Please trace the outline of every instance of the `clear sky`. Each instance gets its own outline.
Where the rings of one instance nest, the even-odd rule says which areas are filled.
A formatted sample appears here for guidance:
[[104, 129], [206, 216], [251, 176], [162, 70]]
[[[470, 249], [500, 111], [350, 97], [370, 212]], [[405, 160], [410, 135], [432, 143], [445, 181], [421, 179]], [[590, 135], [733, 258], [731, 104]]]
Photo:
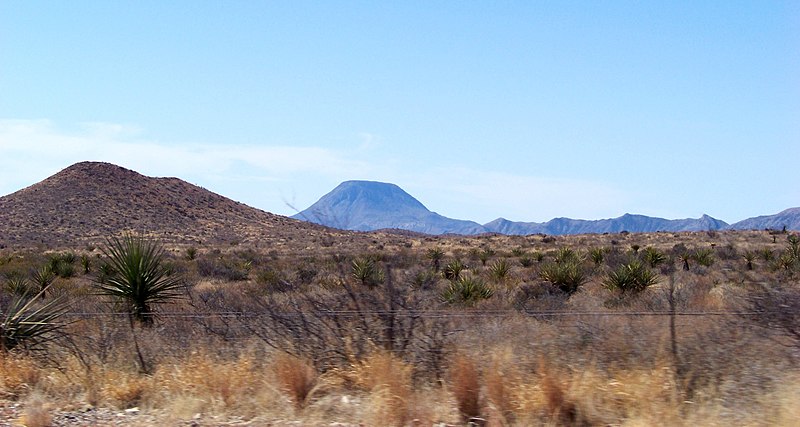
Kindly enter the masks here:
[[800, 1], [393, 1], [4, 1], [0, 2], [0, 196], [21, 189], [81, 160], [107, 161], [153, 176], [175, 176], [252, 206], [280, 214], [302, 210], [346, 179], [364, 179], [396, 183], [431, 209], [449, 217], [487, 222], [501, 216], [516, 221], [545, 221], [557, 216], [588, 219], [612, 218], [627, 212], [673, 218], [697, 217], [704, 213], [731, 222], [800, 205]]

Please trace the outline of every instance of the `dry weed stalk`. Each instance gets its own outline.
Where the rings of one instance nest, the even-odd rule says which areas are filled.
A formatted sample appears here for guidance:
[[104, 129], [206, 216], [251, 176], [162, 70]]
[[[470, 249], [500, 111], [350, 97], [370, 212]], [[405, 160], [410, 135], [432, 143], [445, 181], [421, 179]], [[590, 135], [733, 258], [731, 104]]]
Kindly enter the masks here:
[[29, 427], [46, 427], [52, 425], [52, 414], [51, 416], [49, 405], [46, 404], [46, 399], [38, 393], [32, 395], [25, 404], [25, 407], [19, 421], [22, 426]]

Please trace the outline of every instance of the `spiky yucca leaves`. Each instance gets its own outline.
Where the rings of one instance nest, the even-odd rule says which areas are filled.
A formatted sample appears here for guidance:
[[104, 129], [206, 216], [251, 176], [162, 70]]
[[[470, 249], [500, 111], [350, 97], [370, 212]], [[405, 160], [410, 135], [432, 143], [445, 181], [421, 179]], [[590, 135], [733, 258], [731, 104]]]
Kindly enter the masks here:
[[56, 277], [56, 273], [52, 269], [51, 265], [47, 264], [38, 269], [33, 271], [31, 276], [38, 289], [37, 290], [44, 298], [44, 294], [51, 284], [52, 284]]
[[431, 260], [434, 271], [438, 272], [440, 268], [440, 263], [444, 256], [444, 251], [438, 247], [434, 247], [427, 250], [426, 257]]
[[588, 280], [586, 273], [580, 261], [575, 258], [566, 258], [559, 261], [546, 263], [542, 266], [539, 274], [541, 278], [551, 283], [567, 294], [571, 294], [578, 290], [578, 288]]
[[708, 248], [703, 248], [701, 249], [697, 249], [694, 253], [692, 257], [697, 263], [702, 266], [709, 267], [714, 264], [714, 258], [713, 251]]
[[381, 268], [377, 264], [374, 258], [369, 256], [354, 259], [352, 263], [352, 273], [354, 278], [360, 282], [363, 286], [372, 287], [376, 286], [384, 282], [385, 278], [385, 274]]
[[454, 259], [447, 263], [445, 266], [443, 273], [444, 278], [451, 281], [455, 281], [459, 279], [463, 270], [467, 269], [467, 267], [462, 261], [458, 259]]
[[505, 258], [501, 258], [490, 265], [489, 269], [489, 273], [491, 277], [500, 283], [504, 283], [508, 277], [511, 270], [511, 266]]
[[135, 320], [146, 326], [153, 325], [154, 304], [170, 302], [181, 297], [183, 282], [181, 277], [169, 275], [163, 264], [164, 252], [163, 248], [155, 242], [141, 236], [125, 235], [121, 239], [115, 237], [108, 240], [106, 246], [102, 251], [106, 259], [105, 274], [94, 279], [101, 294], [117, 298], [123, 302]]
[[455, 280], [452, 280], [448, 287], [442, 294], [442, 298], [445, 302], [453, 304], [461, 304], [469, 306], [483, 299], [491, 298], [493, 294], [493, 290], [480, 279], [475, 277], [462, 276]]
[[640, 292], [648, 287], [657, 283], [658, 279], [657, 275], [639, 260], [633, 260], [628, 263], [621, 265], [615, 270], [610, 272], [603, 283], [607, 288], [620, 291], [623, 293], [635, 293]]
[[601, 247], [597, 247], [589, 249], [589, 257], [595, 266], [600, 266], [603, 262], [605, 257], [606, 249]]
[[753, 262], [756, 258], [757, 254], [755, 252], [751, 251], [745, 251], [742, 257], [745, 261], [747, 270], [753, 270]]
[[39, 300], [42, 293], [33, 295], [31, 294], [15, 295], [2, 311], [2, 322], [0, 326], [0, 351], [10, 351], [18, 347], [32, 349], [40, 346], [54, 337], [56, 332], [65, 325], [58, 320], [67, 310], [68, 306], [60, 297], [41, 304]]
[[643, 259], [652, 269], [663, 263], [667, 261], [667, 256], [660, 251], [652, 247], [649, 246], [644, 249]]

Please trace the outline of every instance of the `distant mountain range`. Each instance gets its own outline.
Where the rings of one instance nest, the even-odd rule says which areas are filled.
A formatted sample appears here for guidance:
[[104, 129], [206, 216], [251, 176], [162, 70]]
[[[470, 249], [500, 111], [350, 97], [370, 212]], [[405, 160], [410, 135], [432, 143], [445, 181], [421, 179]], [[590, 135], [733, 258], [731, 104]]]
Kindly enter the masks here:
[[734, 229], [781, 229], [800, 230], [800, 208], [788, 209], [775, 215], [752, 218], [730, 225], [705, 215], [697, 219], [672, 220], [627, 214], [617, 218], [592, 221], [558, 218], [544, 223], [512, 222], [501, 218], [486, 224], [448, 218], [428, 210], [423, 204], [394, 184], [362, 181], [344, 182], [309, 208], [294, 216], [299, 221], [253, 208], [176, 178], [152, 178], [109, 163], [83, 162], [71, 166], [40, 182], [0, 198], [0, 249], [22, 247], [61, 247], [92, 246], [124, 231], [143, 233], [177, 244], [217, 244], [233, 245], [244, 243], [269, 246], [275, 250], [292, 247], [308, 247], [336, 240], [331, 238], [347, 235], [349, 241], [372, 238], [341, 230], [368, 231], [390, 229], [437, 235], [442, 234], [472, 235], [486, 233], [519, 234], [569, 234], [619, 232], [688, 231]]
[[626, 214], [617, 218], [596, 220], [557, 218], [543, 223], [529, 222], [515, 222], [500, 218], [482, 225], [475, 222], [448, 218], [428, 210], [423, 204], [394, 184], [368, 181], [346, 181], [305, 210], [292, 217], [340, 229], [366, 231], [385, 229], [400, 229], [429, 234], [456, 234], [471, 235], [485, 233], [495, 233], [513, 235], [543, 234], [558, 235], [596, 233], [668, 231], [672, 232], [735, 229], [783, 229], [800, 230], [800, 208], [788, 209], [778, 214], [747, 219], [731, 225], [707, 215], [696, 218], [672, 220], [641, 215]]

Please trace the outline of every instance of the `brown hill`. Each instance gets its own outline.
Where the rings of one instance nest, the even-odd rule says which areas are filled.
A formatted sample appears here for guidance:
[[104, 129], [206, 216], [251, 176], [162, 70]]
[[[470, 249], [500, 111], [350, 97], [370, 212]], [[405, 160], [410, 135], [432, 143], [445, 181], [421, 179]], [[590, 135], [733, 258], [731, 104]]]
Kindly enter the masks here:
[[191, 244], [270, 242], [290, 240], [298, 236], [314, 239], [315, 235], [338, 234], [332, 230], [263, 211], [229, 199], [176, 178], [151, 178], [121, 167], [106, 163], [82, 162], [71, 166], [36, 184], [0, 198], [0, 247], [70, 247], [104, 241], [106, 237], [129, 231], [155, 236], [167, 242]]

